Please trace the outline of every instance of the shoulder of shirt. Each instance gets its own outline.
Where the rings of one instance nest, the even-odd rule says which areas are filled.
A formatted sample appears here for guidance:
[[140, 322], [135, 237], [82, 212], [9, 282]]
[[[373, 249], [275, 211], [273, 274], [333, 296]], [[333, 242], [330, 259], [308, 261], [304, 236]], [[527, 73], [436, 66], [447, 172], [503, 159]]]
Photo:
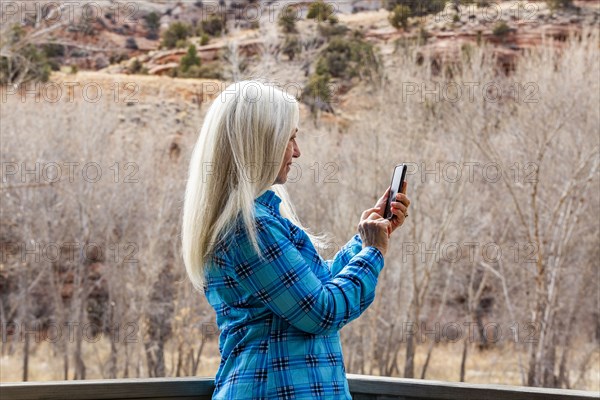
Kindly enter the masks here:
[[[271, 208], [255, 201], [254, 215], [254, 219], [258, 233], [269, 227], [280, 226], [287, 228], [284, 223], [274, 212]], [[244, 224], [241, 218], [236, 219], [236, 220], [234, 229], [229, 237], [228, 242], [235, 242], [247, 236], [247, 232]]]
[[255, 218], [258, 219], [260, 218], [265, 219], [277, 219], [277, 215], [273, 208], [265, 205], [258, 202], [255, 202]]
[[255, 208], [255, 213], [257, 217], [265, 215], [269, 215], [277, 218], [281, 217], [279, 209], [282, 200], [278, 197], [274, 191], [269, 189], [256, 198], [254, 202]]
[[[254, 219], [258, 235], [267, 228], [279, 226], [285, 230], [289, 229], [285, 221], [278, 213], [274, 206], [279, 205], [275, 202], [268, 202], [262, 201], [264, 198], [269, 196], [269, 195], [262, 197], [261, 201], [255, 199], [254, 206]], [[235, 220], [233, 230], [225, 237], [220, 240], [215, 249], [217, 253], [227, 252], [230, 245], [238, 242], [248, 235], [242, 220], [239, 215]]]

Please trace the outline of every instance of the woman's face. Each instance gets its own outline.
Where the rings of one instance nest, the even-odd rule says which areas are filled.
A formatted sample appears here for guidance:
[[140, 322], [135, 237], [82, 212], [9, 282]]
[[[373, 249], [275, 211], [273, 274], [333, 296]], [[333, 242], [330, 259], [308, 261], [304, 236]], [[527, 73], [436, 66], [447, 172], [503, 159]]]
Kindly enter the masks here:
[[296, 142], [296, 136], [299, 128], [296, 128], [289, 141], [285, 152], [284, 159], [280, 168], [278, 175], [276, 179], [275, 184], [284, 184], [287, 180], [287, 176], [290, 170], [290, 166], [293, 158], [298, 158], [301, 154], [298, 146]]

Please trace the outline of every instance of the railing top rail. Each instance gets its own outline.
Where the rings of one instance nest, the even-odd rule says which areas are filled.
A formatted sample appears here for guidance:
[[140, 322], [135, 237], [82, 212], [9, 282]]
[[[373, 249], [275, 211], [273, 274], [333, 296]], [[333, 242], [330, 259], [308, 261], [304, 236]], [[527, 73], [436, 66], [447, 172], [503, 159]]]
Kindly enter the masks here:
[[[27, 399], [132, 399], [189, 398], [209, 398], [213, 390], [213, 377], [187, 377], [185, 378], [144, 378], [68, 381], [0, 383], [0, 392], [3, 398], [16, 400]], [[484, 384], [477, 384], [397, 378], [348, 374], [350, 389], [353, 394], [393, 396], [421, 399], [500, 400], [577, 400], [600, 399], [600, 393], [587, 391]]]
[[541, 400], [566, 399], [570, 400], [581, 399], [600, 399], [600, 393], [596, 392], [576, 390], [530, 387], [502, 385], [496, 384], [478, 384], [454, 382], [386, 377], [348, 374], [351, 393], [369, 393], [393, 396], [402, 396], [429, 399], [444, 399], [479, 400], [484, 399], [505, 400]]

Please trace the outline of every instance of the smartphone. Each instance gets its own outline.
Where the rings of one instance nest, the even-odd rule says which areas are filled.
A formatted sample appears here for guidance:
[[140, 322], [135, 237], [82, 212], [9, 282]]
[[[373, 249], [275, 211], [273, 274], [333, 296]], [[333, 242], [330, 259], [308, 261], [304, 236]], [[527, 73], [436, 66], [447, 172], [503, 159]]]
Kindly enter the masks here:
[[390, 193], [387, 200], [385, 209], [384, 214], [384, 219], [390, 219], [394, 216], [391, 211], [391, 202], [395, 199], [397, 195], [401, 190], [404, 182], [406, 178], [407, 165], [403, 164], [399, 164], [395, 166], [394, 171], [392, 176]]

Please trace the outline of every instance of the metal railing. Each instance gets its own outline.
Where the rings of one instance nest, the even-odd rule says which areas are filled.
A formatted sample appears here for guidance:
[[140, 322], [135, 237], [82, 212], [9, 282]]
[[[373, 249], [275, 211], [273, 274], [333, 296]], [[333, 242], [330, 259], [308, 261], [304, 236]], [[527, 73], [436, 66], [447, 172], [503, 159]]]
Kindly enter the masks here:
[[[210, 399], [213, 389], [213, 379], [209, 377], [191, 377], [187, 378], [161, 378], [39, 382], [7, 383], [0, 384], [0, 396], [2, 400], [41, 399], [71, 400], [88, 399], [193, 399], [197, 400]], [[576, 400], [600, 399], [600, 393], [586, 391], [495, 385], [459, 383], [348, 374], [349, 386], [354, 400], [388, 400], [392, 399], [409, 400], [427, 400], [431, 399], [456, 400]]]

